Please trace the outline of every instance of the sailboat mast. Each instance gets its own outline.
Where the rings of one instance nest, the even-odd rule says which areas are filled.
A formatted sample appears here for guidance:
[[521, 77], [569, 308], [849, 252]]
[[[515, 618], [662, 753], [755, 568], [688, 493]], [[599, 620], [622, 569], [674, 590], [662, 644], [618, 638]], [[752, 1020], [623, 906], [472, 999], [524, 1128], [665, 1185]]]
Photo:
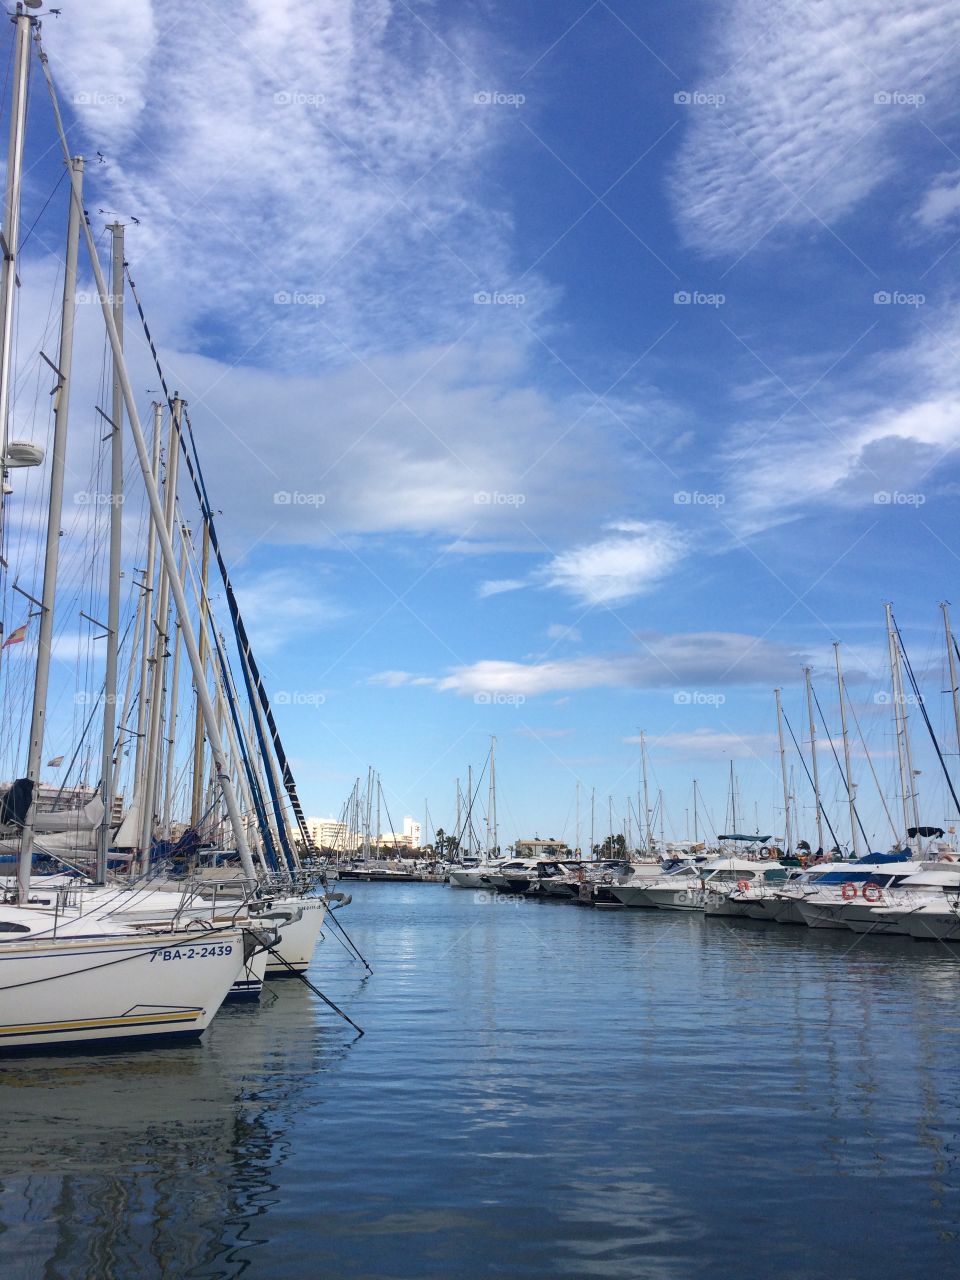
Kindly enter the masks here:
[[576, 817], [575, 850], [578, 857], [581, 856], [580, 840], [581, 836], [580, 809], [580, 783], [577, 779], [576, 786]]
[[[70, 391], [72, 372], [76, 282], [79, 244], [81, 203], [71, 199], [69, 208], [62, 302], [62, 315], [57, 370], [58, 374], [52, 459], [50, 477], [43, 580], [35, 681], [26, 775], [34, 784], [33, 797], [23, 830], [18, 862], [18, 895], [21, 902], [28, 901], [34, 840], [34, 829], [43, 748], [60, 544]], [[69, 162], [74, 192], [80, 192], [84, 166], [82, 158], [74, 157]]]
[[[177, 575], [176, 564], [169, 572], [164, 561], [160, 566], [158, 598], [154, 618], [155, 633], [152, 664], [148, 735], [144, 758], [143, 809], [141, 813], [141, 870], [148, 870], [155, 824], [154, 820], [158, 788], [160, 756], [161, 714], [163, 708], [170, 619], [169, 600], [171, 577]], [[173, 400], [169, 423], [164, 496], [164, 526], [171, 540], [175, 531], [176, 494], [183, 401], [176, 395]]]
[[[80, 219], [101, 303], [104, 320], [114, 357], [118, 359], [123, 396], [155, 528], [170, 582], [186, 648], [202, 708], [215, 769], [245, 875], [253, 880], [256, 876], [235, 791], [231, 783], [217, 723], [216, 713], [204, 683], [202, 666], [182, 584], [177, 574], [174, 548], [164, 520], [164, 513], [140, 422], [135, 399], [106, 292], [106, 285], [90, 226]], [[55, 90], [45, 61], [43, 67], [55, 114], [59, 136], [66, 153], [66, 141]], [[73, 202], [82, 213], [82, 200], [75, 173], [71, 174]]]
[[[111, 414], [111, 487], [107, 623], [102, 741], [101, 790], [104, 813], [97, 837], [96, 882], [105, 883], [115, 787], [115, 751], [120, 612], [120, 588], [122, 569], [123, 469], [123, 400], [118, 368], [115, 359], [113, 364]], [[108, 227], [112, 239], [111, 305], [121, 347], [123, 342], [124, 262], [124, 225], [116, 221]]]
[[468, 765], [467, 793], [466, 798], [466, 821], [468, 829], [468, 856], [473, 857], [474, 851], [473, 828], [472, 808], [473, 802], [472, 769], [472, 765]]
[[694, 844], [698, 844], [698, 819], [697, 792], [698, 784], [696, 778], [693, 781], [693, 836]]
[[958, 687], [955, 646], [950, 621], [947, 602], [942, 602], [940, 606], [943, 614], [952, 700], [958, 755], [960, 755], [960, 691]]
[[[194, 729], [193, 774], [191, 804], [191, 826], [195, 828], [199, 825], [202, 815], [203, 781], [204, 732], [201, 706], [197, 698]], [[204, 519], [203, 526], [200, 580], [201, 599], [199, 628], [200, 636], [200, 657], [201, 667], [206, 671], [207, 649], [207, 632], [206, 623], [210, 544], [209, 523]]]
[[594, 854], [595, 830], [595, 786], [591, 791], [591, 813], [590, 836], [590, 857], [593, 858]]
[[906, 754], [904, 709], [899, 655], [899, 651], [894, 633], [892, 618], [892, 606], [886, 602], [884, 606], [888, 645], [888, 656], [891, 680], [891, 696], [900, 781], [900, 793], [903, 817], [903, 843], [908, 844], [907, 829], [911, 826], [909, 810], [910, 779]]
[[843, 747], [851, 833], [851, 846], [854, 857], [859, 858], [859, 847], [855, 801], [855, 789], [851, 772], [851, 758], [847, 728], [845, 691], [841, 668], [839, 650], [839, 642], [833, 642], [835, 654]]
[[644, 810], [644, 831], [645, 851], [649, 857], [651, 850], [650, 813], [645, 740], [645, 731], [640, 729], [641, 763]]
[[818, 762], [812, 686], [812, 672], [809, 666], [804, 668], [809, 727], [812, 773], [815, 801], [815, 810], [818, 844], [818, 852], [823, 850], [823, 816], [820, 791]]
[[790, 794], [787, 771], [783, 729], [783, 721], [781, 697], [783, 691], [776, 687], [775, 691], [779, 746], [784, 802], [785, 826], [784, 830], [785, 850], [788, 856], [792, 853], [792, 837], [789, 804]]
[[496, 854], [498, 837], [497, 830], [496, 794], [495, 769], [495, 757], [496, 739], [494, 735], [491, 739], [490, 754], [490, 769], [487, 826], [488, 841], [487, 839], [488, 852], [492, 855]]
[[[21, 195], [28, 81], [30, 64], [30, 35], [32, 20], [18, 3], [15, 20], [16, 26], [13, 60], [13, 85], [7, 158], [3, 225], [2, 268], [0, 275], [0, 481], [7, 458], [9, 438], [10, 395], [13, 340], [13, 313], [18, 274], [17, 257], [20, 237]], [[0, 554], [3, 546], [5, 485], [0, 482]]]

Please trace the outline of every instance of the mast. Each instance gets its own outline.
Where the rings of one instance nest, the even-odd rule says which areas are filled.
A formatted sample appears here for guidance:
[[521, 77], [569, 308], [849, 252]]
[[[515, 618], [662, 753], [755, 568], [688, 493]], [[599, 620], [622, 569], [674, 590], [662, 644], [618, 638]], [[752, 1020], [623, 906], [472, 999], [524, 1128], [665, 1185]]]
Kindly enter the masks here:
[[650, 816], [645, 737], [645, 731], [641, 729], [640, 734], [642, 779], [644, 810], [644, 829], [645, 851], [649, 855], [651, 851]]
[[729, 795], [731, 822], [731, 831], [734, 835], [738, 834], [738, 818], [736, 806], [736, 795], [735, 778], [733, 760], [731, 759], [730, 764]]
[[[144, 759], [147, 742], [149, 701], [147, 696], [150, 674], [150, 653], [156, 601], [155, 583], [156, 573], [156, 534], [152, 519], [148, 522], [146, 566], [143, 579], [144, 607], [137, 703], [136, 743], [133, 776], [134, 780], [130, 807], [137, 806], [134, 815], [134, 844], [139, 837], [142, 826], [144, 807]], [[153, 402], [153, 429], [151, 475], [156, 484], [160, 470], [162, 403]]]
[[580, 838], [581, 834], [580, 829], [580, 783], [578, 778], [576, 785], [576, 816], [575, 849], [578, 857], [581, 857]]
[[694, 827], [693, 834], [694, 844], [699, 843], [698, 834], [698, 818], [697, 795], [697, 780], [693, 779], [693, 821]]
[[[203, 785], [204, 730], [201, 706], [198, 697], [196, 704], [194, 734], [193, 774], [191, 808], [191, 826], [195, 828], [200, 822], [202, 813]], [[202, 670], [206, 671], [207, 651], [207, 628], [206, 624], [210, 542], [209, 525], [205, 520], [203, 524], [200, 593], [201, 597], [199, 626], [200, 640], [200, 659]]]
[[818, 853], [823, 851], [823, 817], [819, 781], [819, 775], [812, 687], [812, 670], [808, 665], [804, 670], [808, 714], [813, 783], [815, 799], [815, 810], [818, 844]]
[[[236, 840], [238, 854], [246, 876], [255, 880], [256, 873], [247, 842], [241, 813], [229, 775], [217, 723], [216, 713], [203, 681], [203, 672], [182, 584], [176, 573], [175, 551], [164, 521], [164, 511], [151, 467], [149, 455], [111, 309], [105, 296], [106, 285], [92, 233], [86, 221], [82, 219], [82, 226], [113, 354], [118, 360], [125, 405], [150, 506], [153, 525], [156, 529], [162, 556], [169, 577], [178, 616], [181, 622], [184, 642], [196, 683], [217, 776]], [[58, 132], [66, 154], [67, 146], [55, 91], [45, 58], [42, 63], [56, 118]], [[71, 174], [73, 201], [82, 214], [82, 201], [76, 174]]]
[[17, 283], [17, 257], [20, 237], [21, 199], [27, 94], [30, 65], [30, 32], [33, 21], [18, 2], [15, 20], [16, 27], [13, 60], [13, 84], [7, 157], [2, 244], [3, 261], [0, 276], [0, 555], [3, 547], [5, 493], [4, 488], [5, 468], [9, 442], [14, 302]]
[[[154, 815], [158, 786], [160, 755], [161, 712], [163, 707], [170, 618], [169, 600], [171, 577], [178, 573], [175, 565], [171, 573], [161, 561], [157, 604], [154, 616], [155, 637], [154, 641], [148, 735], [144, 758], [143, 808], [141, 814], [141, 866], [144, 871], [148, 870], [154, 827]], [[164, 495], [164, 525], [171, 540], [175, 531], [176, 494], [179, 453], [179, 435], [183, 401], [175, 395], [169, 424]]]
[[497, 824], [496, 801], [495, 762], [496, 737], [491, 738], [490, 757], [490, 767], [487, 824], [488, 849], [494, 855], [497, 848]]
[[787, 771], [783, 731], [783, 722], [781, 698], [782, 690], [776, 687], [775, 693], [777, 716], [779, 747], [784, 801], [785, 825], [785, 852], [790, 855], [792, 851], [792, 837], [789, 804], [790, 795]]
[[859, 845], [857, 833], [857, 822], [855, 802], [855, 787], [852, 780], [851, 767], [851, 760], [847, 728], [844, 685], [841, 669], [839, 650], [839, 642], [833, 642], [836, 666], [844, 757], [851, 832], [851, 842], [854, 858], [859, 858]]
[[591, 797], [590, 854], [591, 860], [594, 856], [595, 828], [595, 786], [591, 791]]
[[[76, 282], [82, 205], [79, 199], [84, 164], [81, 157], [73, 157], [69, 162], [72, 188], [77, 198], [72, 198], [69, 207], [62, 301], [62, 315], [58, 359], [53, 448], [50, 477], [44, 565], [36, 670], [26, 775], [34, 784], [33, 796], [22, 832], [17, 875], [19, 901], [27, 902], [29, 894], [36, 813], [44, 737], [60, 544], [70, 391], [72, 370]], [[18, 40], [21, 31], [18, 15]]]
[[[178, 714], [179, 684], [181, 645], [181, 630], [179, 621], [175, 621], [174, 650], [170, 694], [170, 703], [167, 726], [165, 773], [161, 832], [164, 839], [171, 839], [172, 800], [176, 746], [176, 733]], [[181, 532], [180, 559], [182, 566], [184, 557], [184, 536]]]
[[472, 774], [472, 765], [468, 765], [468, 773], [466, 803], [466, 821], [468, 828], [468, 855], [472, 858], [474, 852], [473, 843], [473, 828], [472, 813], [473, 797]]
[[958, 686], [955, 645], [950, 622], [947, 602], [942, 602], [940, 606], [943, 614], [952, 700], [958, 755], [960, 755], [960, 692]]
[[[104, 809], [103, 820], [98, 831], [96, 881], [101, 884], [105, 882], [115, 786], [115, 750], [120, 612], [120, 587], [122, 568], [123, 438], [123, 399], [117, 362], [113, 360], [111, 416], [111, 481], [110, 536], [108, 571], [108, 598], [102, 743], [101, 792]], [[109, 226], [112, 239], [111, 305], [121, 348], [123, 343], [124, 225], [117, 221]]]
[[907, 830], [910, 826], [909, 805], [909, 797], [911, 785], [905, 738], [906, 732], [899, 654], [893, 628], [892, 615], [892, 606], [886, 602], [884, 606], [888, 645], [888, 655], [891, 679], [891, 694], [900, 781], [900, 792], [903, 816], [903, 844], [908, 844]]

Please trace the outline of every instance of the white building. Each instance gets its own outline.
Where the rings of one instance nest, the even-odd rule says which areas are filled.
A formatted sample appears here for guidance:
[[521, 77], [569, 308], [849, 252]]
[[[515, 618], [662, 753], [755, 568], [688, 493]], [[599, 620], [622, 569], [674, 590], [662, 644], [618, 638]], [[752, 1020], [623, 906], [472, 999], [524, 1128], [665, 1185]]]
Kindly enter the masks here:
[[344, 851], [357, 848], [358, 843], [356, 836], [349, 833], [346, 823], [333, 818], [308, 817], [305, 825], [316, 848]]
[[413, 849], [421, 849], [421, 823], [408, 816], [404, 819], [403, 832], [391, 832], [387, 831], [379, 833], [379, 845], [382, 850], [389, 850], [390, 848]]

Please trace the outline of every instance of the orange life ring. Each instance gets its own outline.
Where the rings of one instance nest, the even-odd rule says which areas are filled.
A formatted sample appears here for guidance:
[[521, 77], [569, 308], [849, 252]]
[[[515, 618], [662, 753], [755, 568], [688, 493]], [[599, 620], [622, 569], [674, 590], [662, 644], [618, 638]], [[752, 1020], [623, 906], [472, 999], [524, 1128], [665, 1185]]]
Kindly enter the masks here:
[[[879, 902], [882, 898], [882, 890], [880, 886], [873, 883], [867, 882], [863, 887], [861, 892], [864, 902], [871, 903]], [[871, 891], [868, 896], [868, 890]]]
[[750, 887], [750, 882], [746, 879], [742, 879], [737, 881], [737, 890], [742, 892], [746, 890]]
[[858, 891], [855, 882], [844, 882], [841, 887], [841, 895], [843, 899], [848, 901], [856, 898]]

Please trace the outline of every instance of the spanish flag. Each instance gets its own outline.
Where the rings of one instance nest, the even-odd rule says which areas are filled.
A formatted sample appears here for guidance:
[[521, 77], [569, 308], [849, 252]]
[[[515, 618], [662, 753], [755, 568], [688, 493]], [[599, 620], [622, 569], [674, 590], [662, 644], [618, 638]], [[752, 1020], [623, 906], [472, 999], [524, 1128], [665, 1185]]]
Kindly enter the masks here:
[[25, 639], [29, 623], [25, 623], [11, 632], [2, 645], [3, 649], [15, 644], [22, 643]]

